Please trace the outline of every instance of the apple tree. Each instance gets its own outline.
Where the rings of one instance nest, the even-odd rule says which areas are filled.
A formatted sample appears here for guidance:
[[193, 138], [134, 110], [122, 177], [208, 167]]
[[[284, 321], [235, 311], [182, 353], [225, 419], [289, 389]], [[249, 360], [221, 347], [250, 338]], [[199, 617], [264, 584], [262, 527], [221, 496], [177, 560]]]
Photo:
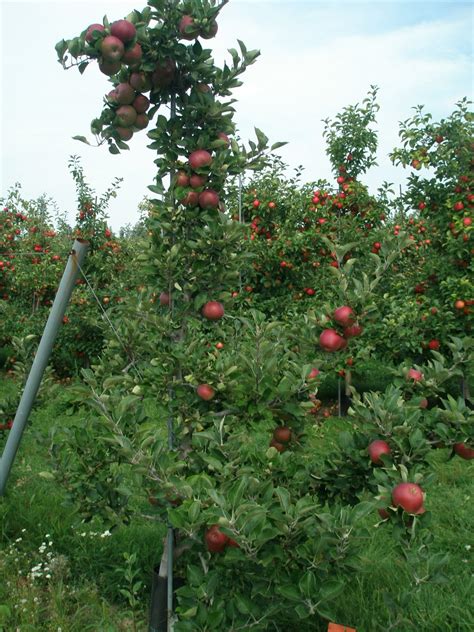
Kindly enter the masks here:
[[[317, 395], [312, 364], [319, 333], [310, 317], [299, 331], [302, 346], [295, 343], [297, 324], [273, 321], [256, 309], [240, 310], [236, 287], [251, 255], [245, 247], [244, 228], [227, 209], [229, 178], [265, 164], [268, 139], [259, 129], [247, 148], [236, 140], [233, 90], [241, 84], [240, 76], [259, 56], [239, 41], [239, 50], [230, 49], [230, 62], [218, 67], [205, 43], [217, 34], [219, 14], [226, 2], [149, 0], [148, 6], [122, 20], [92, 24], [77, 37], [56, 45], [63, 66], [77, 66], [81, 73], [94, 64], [112, 82], [100, 115], [90, 125], [99, 145], [106, 143], [113, 154], [128, 148], [127, 142], [146, 127], [157, 170], [147, 225], [150, 235], [149, 250], [136, 257], [143, 269], [143, 279], [158, 300], [150, 302], [146, 289], [136, 300], [124, 301], [115, 327], [131, 354], [123, 354], [118, 342], [110, 339], [101, 364], [83, 373], [85, 384], [76, 389], [93, 411], [77, 432], [68, 431], [64, 448], [57, 453], [58, 472], [88, 518], [97, 514], [110, 521], [131, 520], [141, 499], [149, 501], [154, 517], [173, 528], [173, 538], [165, 540], [159, 573], [166, 576], [169, 556], [173, 556], [175, 573], [185, 584], [178, 589], [174, 626], [176, 630], [275, 628], [310, 630], [333, 614], [333, 605], [360, 562], [366, 528], [363, 519], [375, 509], [373, 473], [367, 445], [348, 446], [364, 472], [348, 495], [330, 492], [341, 487], [341, 477], [332, 483], [328, 469], [307, 445], [309, 394]], [[404, 501], [403, 488], [385, 502], [394, 504], [393, 521], [406, 531], [423, 522], [418, 482], [401, 478], [417, 473], [382, 462], [387, 484], [394, 488], [406, 482], [418, 497], [415, 504]], [[336, 263], [341, 275], [351, 267], [348, 247], [336, 247]], [[341, 328], [356, 325], [350, 313], [334, 315]], [[341, 194], [328, 200], [328, 207], [340, 210]], [[92, 467], [95, 458], [102, 467]]]

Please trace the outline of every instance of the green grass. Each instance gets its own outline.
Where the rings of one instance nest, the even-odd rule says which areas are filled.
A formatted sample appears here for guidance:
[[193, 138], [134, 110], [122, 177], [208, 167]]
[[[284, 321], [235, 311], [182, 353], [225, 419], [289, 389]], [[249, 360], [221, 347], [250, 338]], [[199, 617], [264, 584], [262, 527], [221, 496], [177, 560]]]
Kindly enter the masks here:
[[[49, 444], [48, 433], [54, 423], [69, 424], [75, 418], [67, 414], [66, 389], [59, 389], [54, 398], [49, 398], [34, 413], [19, 450], [5, 497], [0, 500], [0, 524], [2, 545], [0, 556], [0, 631], [55, 632], [60, 628], [64, 632], [146, 630], [151, 571], [160, 559], [163, 525], [137, 518], [130, 526], [119, 527], [109, 536], [99, 521], [81, 525], [74, 508], [66, 504], [64, 492], [50, 478]], [[380, 630], [438, 632], [466, 632], [474, 630], [472, 563], [474, 513], [472, 509], [472, 463], [456, 459], [448, 460], [448, 450], [438, 450], [432, 454], [432, 466], [437, 474], [437, 483], [430, 487], [426, 503], [432, 513], [433, 550], [451, 555], [446, 571], [447, 581], [442, 584], [423, 583], [414, 590], [407, 564], [395, 554], [393, 541], [386, 524], [372, 530], [373, 536], [366, 547], [364, 570], [356, 574], [336, 606], [337, 621], [357, 628], [357, 632], [376, 632]], [[335, 441], [338, 432], [348, 426], [348, 419], [330, 419], [308, 432], [308, 439], [322, 455]], [[138, 605], [133, 609], [119, 591], [126, 586], [124, 553], [136, 553], [133, 569], [143, 586], [137, 593]], [[391, 614], [385, 599], [400, 600], [405, 591], [409, 594], [405, 607], [406, 621], [398, 621]], [[16, 383], [3, 378], [0, 382], [0, 399], [17, 391]], [[39, 574], [34, 580], [28, 575], [35, 566]]]

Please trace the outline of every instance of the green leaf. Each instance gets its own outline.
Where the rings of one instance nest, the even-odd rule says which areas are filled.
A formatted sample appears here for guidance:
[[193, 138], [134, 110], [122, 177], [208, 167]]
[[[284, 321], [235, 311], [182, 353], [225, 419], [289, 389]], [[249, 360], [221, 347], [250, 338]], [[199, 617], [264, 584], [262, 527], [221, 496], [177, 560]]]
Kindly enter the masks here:
[[273, 144], [272, 144], [270, 148], [271, 153], [272, 152], [279, 148], [284, 146], [289, 143], [285, 142], [277, 142]]
[[286, 585], [282, 585], [276, 586], [276, 592], [283, 596], [286, 599], [293, 601], [301, 601], [301, 596], [298, 590], [295, 586], [291, 584]]
[[322, 585], [319, 592], [319, 599], [322, 601], [328, 601], [332, 600], [340, 594], [344, 590], [345, 584], [343, 581], [337, 580], [326, 580]]
[[77, 135], [79, 136], [73, 136], [72, 138], [75, 140], [77, 140], [84, 143], [88, 145], [90, 145], [90, 144], [86, 137]]

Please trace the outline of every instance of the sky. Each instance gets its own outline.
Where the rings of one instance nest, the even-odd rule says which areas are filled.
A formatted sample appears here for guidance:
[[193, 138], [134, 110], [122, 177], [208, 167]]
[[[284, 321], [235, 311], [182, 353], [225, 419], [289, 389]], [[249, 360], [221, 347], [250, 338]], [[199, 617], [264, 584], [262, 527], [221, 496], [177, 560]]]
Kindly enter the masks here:
[[[244, 84], [233, 93], [237, 99], [235, 120], [242, 140], [254, 137], [253, 126], [262, 129], [272, 142], [285, 141], [289, 144], [277, 151], [292, 170], [302, 164], [304, 182], [332, 177], [322, 135], [324, 118], [333, 118], [347, 105], [361, 102], [372, 84], [379, 86], [377, 126], [379, 134], [378, 166], [371, 169], [364, 179], [374, 193], [384, 180], [402, 186], [407, 173], [391, 165], [388, 154], [397, 145], [399, 122], [411, 116], [412, 107], [423, 103], [436, 120], [449, 115], [463, 96], [473, 99], [473, 7], [471, 2], [451, 1], [378, 0], [373, 2], [341, 1], [296, 1], [231, 0], [220, 15], [218, 37], [207, 42], [218, 62], [231, 58], [226, 51], [242, 39], [249, 49], [260, 49], [261, 55], [243, 76]], [[124, 180], [109, 209], [110, 225], [115, 229], [138, 220], [138, 207], [154, 178], [154, 153], [145, 147], [150, 141], [143, 131], [130, 140], [130, 151], [113, 157], [104, 146], [95, 149], [72, 139], [76, 135], [90, 136], [90, 121], [101, 113], [102, 99], [112, 86], [94, 63], [81, 76], [77, 69], [63, 70], [56, 57], [55, 42], [77, 36], [83, 29], [107, 15], [110, 21], [125, 17], [131, 10], [144, 8], [145, 0], [22, 1], [0, 0], [1, 41], [0, 74], [0, 198], [18, 181], [26, 198], [35, 198], [44, 193], [53, 198], [71, 222], [76, 212], [75, 185], [66, 166], [71, 155], [80, 156], [86, 178], [100, 195], [117, 176]]]

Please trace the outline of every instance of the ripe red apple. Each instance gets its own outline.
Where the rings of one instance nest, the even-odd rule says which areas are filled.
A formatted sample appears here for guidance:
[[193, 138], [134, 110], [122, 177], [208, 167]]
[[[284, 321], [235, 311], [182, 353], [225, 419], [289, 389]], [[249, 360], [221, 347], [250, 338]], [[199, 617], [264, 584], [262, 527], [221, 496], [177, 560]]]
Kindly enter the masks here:
[[213, 525], [205, 532], [205, 542], [208, 550], [212, 553], [218, 553], [223, 552], [227, 545], [229, 540], [228, 536], [221, 532], [218, 525]]
[[191, 175], [189, 179], [189, 183], [192, 188], [199, 188], [205, 185], [207, 181], [207, 177], [202, 175], [194, 174], [192, 175]]
[[333, 329], [325, 329], [321, 334], [319, 338], [319, 342], [321, 347], [326, 351], [330, 352], [334, 352], [343, 349], [347, 345], [347, 341], [341, 336]]
[[135, 91], [133, 87], [128, 83], [119, 83], [112, 92], [115, 102], [119, 105], [131, 105], [135, 98]]
[[130, 76], [129, 81], [130, 85], [138, 92], [148, 92], [151, 88], [152, 82], [151, 84], [151, 79], [150, 75], [149, 75], [144, 72], [133, 72]]
[[134, 125], [133, 126], [136, 130], [141, 130], [147, 127], [149, 123], [149, 118], [145, 113], [141, 113], [137, 115]]
[[472, 223], [472, 219], [469, 217], [465, 217], [464, 219], [463, 217], [463, 222], [464, 226], [470, 226]]
[[114, 75], [121, 70], [122, 65], [120, 61], [115, 62], [111, 62], [104, 60], [100, 60], [98, 66], [99, 64], [99, 70], [104, 74], [108, 76]]
[[199, 204], [201, 208], [206, 209], [217, 209], [219, 206], [219, 201], [220, 203], [219, 197], [216, 191], [208, 189], [203, 191], [199, 195]]
[[333, 318], [336, 322], [344, 327], [349, 327], [355, 322], [355, 318], [354, 313], [351, 307], [347, 306], [343, 306], [336, 309], [333, 314]]
[[347, 338], [356, 337], [360, 335], [362, 333], [363, 329], [360, 325], [356, 324], [351, 325], [351, 326], [344, 329], [344, 336]]
[[211, 154], [207, 151], [202, 149], [200, 149], [191, 153], [188, 160], [190, 168], [194, 170], [210, 166], [212, 162], [212, 158]]
[[170, 296], [169, 294], [165, 292], [161, 292], [159, 296], [159, 301], [162, 306], [166, 306], [170, 304]]
[[158, 63], [152, 75], [152, 81], [153, 85], [157, 88], [164, 88], [169, 86], [172, 82], [174, 78], [176, 70], [176, 64], [174, 60], [168, 58], [162, 62]]
[[273, 438], [276, 442], [284, 444], [288, 443], [291, 440], [292, 432], [290, 428], [285, 426], [280, 426], [275, 428], [273, 432]]
[[414, 483], [406, 482], [397, 485], [392, 491], [392, 502], [395, 507], [402, 507], [407, 513], [417, 513], [423, 505], [424, 499], [423, 492], [420, 486]]
[[428, 346], [430, 350], [439, 350], [440, 346], [440, 344], [439, 340], [435, 339], [433, 339], [429, 341]]
[[453, 204], [453, 209], [456, 211], [460, 211], [464, 209], [464, 205], [462, 201], [457, 201], [459, 202], [455, 202], [454, 206]]
[[120, 126], [115, 128], [121, 140], [126, 141], [130, 140], [133, 136], [133, 131], [131, 128], [121, 127]]
[[214, 390], [210, 385], [206, 384], [201, 384], [197, 387], [196, 391], [199, 397], [204, 400], [207, 401], [211, 400], [215, 395], [215, 391]]
[[206, 26], [200, 29], [200, 36], [204, 39], [209, 39], [213, 38], [216, 34], [218, 30], [218, 26], [216, 21], [212, 20], [209, 25]]
[[132, 103], [133, 106], [137, 113], [137, 114], [141, 114], [146, 112], [150, 104], [150, 102], [148, 98], [142, 94], [138, 94], [134, 99]]
[[199, 205], [199, 195], [197, 192], [193, 191], [189, 191], [186, 195], [185, 197], [180, 200], [179, 199], [180, 203], [186, 206], [192, 206], [194, 207]]
[[386, 441], [382, 440], [375, 440], [369, 444], [368, 448], [368, 452], [372, 463], [377, 464], [382, 464], [383, 462], [380, 457], [385, 454], [390, 454], [391, 450], [389, 445]]
[[124, 47], [123, 43], [118, 37], [112, 36], [107, 36], [102, 40], [100, 48], [104, 61], [111, 63], [115, 63], [120, 61], [123, 56], [124, 52]]
[[130, 105], [121, 105], [116, 111], [116, 122], [118, 126], [123, 127], [131, 127], [135, 122], [137, 117], [137, 113], [134, 108]]
[[223, 304], [217, 301], [209, 301], [203, 306], [202, 310], [202, 314], [206, 319], [214, 321], [220, 320], [224, 315], [225, 312]]
[[181, 39], [185, 39], [190, 41], [197, 38], [199, 35], [199, 26], [194, 22], [194, 18], [189, 15], [184, 15], [180, 20], [178, 29], [181, 36]]
[[112, 23], [110, 29], [111, 35], [119, 39], [124, 43], [129, 43], [135, 38], [136, 34], [136, 28], [129, 20], [122, 19]]
[[125, 50], [124, 54], [122, 58], [122, 63], [126, 64], [130, 66], [139, 64], [142, 58], [142, 50], [141, 46], [138, 42], [129, 48], [130, 49]]
[[218, 139], [223, 141], [225, 142], [225, 146], [228, 147], [230, 144], [230, 140], [228, 136], [223, 132], [219, 132], [217, 136]]
[[421, 381], [424, 377], [422, 372], [411, 367], [407, 373], [407, 379], [411, 379], [416, 382]]
[[283, 444], [277, 441], [273, 438], [272, 438], [269, 444], [270, 447], [274, 447], [280, 453], [285, 451], [286, 450], [286, 446]]
[[456, 443], [453, 447], [455, 453], [462, 458], [466, 460], [470, 460], [474, 459], [474, 449], [469, 447], [464, 443]]
[[320, 371], [316, 368], [312, 368], [309, 374], [307, 379], [314, 379], [319, 375]]
[[85, 40], [90, 43], [94, 38], [94, 31], [103, 32], [105, 31], [105, 27], [101, 24], [95, 23], [96, 24], [91, 24], [87, 29], [85, 37]]
[[176, 186], [183, 187], [188, 187], [189, 185], [189, 178], [186, 172], [181, 170], [179, 171], [178, 171], [175, 178], [175, 182]]

